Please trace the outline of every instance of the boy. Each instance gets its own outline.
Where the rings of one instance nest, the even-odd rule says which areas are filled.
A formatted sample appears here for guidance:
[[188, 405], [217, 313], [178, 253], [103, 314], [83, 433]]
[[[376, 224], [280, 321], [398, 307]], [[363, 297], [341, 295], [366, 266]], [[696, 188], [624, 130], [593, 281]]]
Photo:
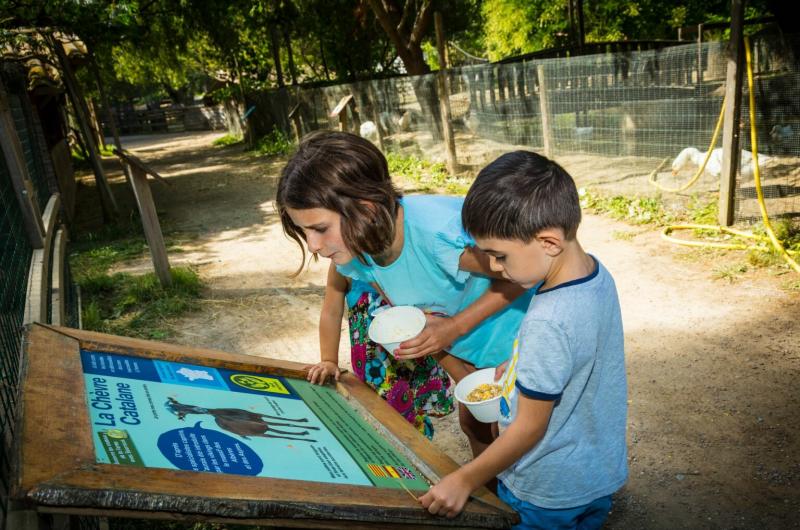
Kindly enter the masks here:
[[431, 513], [453, 517], [461, 511], [472, 491], [498, 476], [498, 496], [518, 512], [523, 520], [519, 528], [600, 528], [611, 508], [611, 495], [626, 482], [627, 470], [625, 431], [627, 402], [621, 316], [615, 284], [609, 273], [594, 257], [585, 253], [575, 237], [581, 216], [577, 190], [571, 176], [557, 164], [535, 153], [519, 151], [503, 155], [481, 171], [468, 193], [462, 211], [463, 226], [490, 259], [490, 268], [523, 287], [538, 289], [520, 326], [506, 374], [501, 402], [500, 435], [479, 457], [444, 478], [419, 500]]

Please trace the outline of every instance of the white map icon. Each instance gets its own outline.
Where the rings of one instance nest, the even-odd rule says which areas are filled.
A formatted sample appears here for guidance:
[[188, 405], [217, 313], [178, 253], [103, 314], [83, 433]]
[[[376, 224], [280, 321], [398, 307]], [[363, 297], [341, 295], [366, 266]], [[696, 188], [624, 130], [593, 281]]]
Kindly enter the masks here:
[[215, 379], [205, 370], [196, 370], [183, 367], [176, 371], [176, 372], [191, 381], [199, 380], [207, 380], [212, 381]]

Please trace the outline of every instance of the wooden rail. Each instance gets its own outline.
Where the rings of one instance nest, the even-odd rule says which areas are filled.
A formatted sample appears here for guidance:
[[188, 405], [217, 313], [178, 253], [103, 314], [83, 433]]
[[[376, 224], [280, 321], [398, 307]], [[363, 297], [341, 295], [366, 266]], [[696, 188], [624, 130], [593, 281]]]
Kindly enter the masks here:
[[148, 174], [167, 185], [171, 185], [152, 168], [137, 157], [123, 150], [115, 148], [114, 152], [120, 159], [121, 163], [127, 166], [129, 170], [131, 183], [148, 245], [156, 274], [161, 284], [165, 288], [171, 286], [172, 282], [168, 257], [153, 198], [147, 177]]

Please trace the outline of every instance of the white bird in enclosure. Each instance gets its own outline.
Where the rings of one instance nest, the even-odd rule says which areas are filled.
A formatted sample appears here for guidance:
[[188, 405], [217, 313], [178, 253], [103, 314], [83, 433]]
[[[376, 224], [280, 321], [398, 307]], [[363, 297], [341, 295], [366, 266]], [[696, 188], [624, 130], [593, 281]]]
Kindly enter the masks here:
[[[681, 151], [672, 164], [673, 175], [682, 169], [690, 167], [701, 167], [707, 153], [693, 147], [687, 147]], [[718, 148], [713, 150], [705, 168], [705, 173], [715, 177], [720, 177], [722, 170], [722, 158], [723, 148]], [[741, 150], [740, 171], [741, 176], [748, 177], [753, 175], [754, 170], [752, 153], [746, 150]], [[772, 160], [772, 157], [759, 154], [759, 164], [762, 167]]]
[[378, 136], [378, 130], [376, 124], [372, 121], [367, 120], [360, 124], [359, 132], [360, 136], [369, 140], [373, 141], [377, 140]]
[[403, 132], [408, 131], [410, 125], [411, 119], [411, 115], [410, 111], [405, 111], [399, 119], [398, 122], [398, 129]]
[[795, 138], [795, 134], [793, 126], [789, 124], [784, 125], [780, 124], [776, 124], [771, 128], [769, 135], [773, 142], [781, 145], [788, 144]]

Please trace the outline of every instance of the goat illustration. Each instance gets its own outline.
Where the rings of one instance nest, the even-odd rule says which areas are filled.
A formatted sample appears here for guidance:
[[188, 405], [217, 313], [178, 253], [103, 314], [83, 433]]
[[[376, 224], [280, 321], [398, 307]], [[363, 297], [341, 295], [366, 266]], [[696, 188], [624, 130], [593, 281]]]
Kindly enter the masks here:
[[[181, 420], [190, 414], [208, 414], [213, 416], [217, 425], [224, 430], [238, 435], [246, 439], [250, 436], [256, 436], [268, 438], [276, 438], [312, 442], [317, 440], [302, 438], [309, 434], [309, 430], [319, 430], [318, 427], [288, 423], [279, 423], [267, 420], [281, 420], [285, 422], [308, 423], [308, 418], [296, 419], [283, 418], [235, 408], [205, 408], [193, 405], [183, 404], [169, 396], [164, 406]], [[291, 427], [299, 429], [306, 429], [299, 432], [291, 432], [273, 428], [274, 426], [281, 427]]]

